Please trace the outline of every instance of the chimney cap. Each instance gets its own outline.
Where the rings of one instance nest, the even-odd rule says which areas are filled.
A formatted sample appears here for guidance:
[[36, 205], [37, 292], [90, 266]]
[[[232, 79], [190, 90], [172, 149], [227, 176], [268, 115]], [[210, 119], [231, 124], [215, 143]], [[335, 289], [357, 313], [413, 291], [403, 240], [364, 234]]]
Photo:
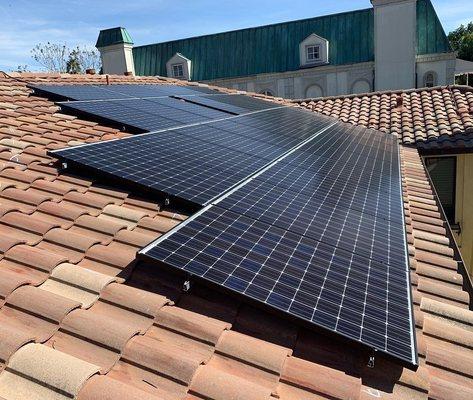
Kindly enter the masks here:
[[107, 29], [100, 31], [96, 44], [96, 47], [99, 48], [105, 47], [117, 44], [128, 44], [133, 45], [133, 41], [130, 35], [125, 28], [121, 27], [117, 27], [113, 28]]

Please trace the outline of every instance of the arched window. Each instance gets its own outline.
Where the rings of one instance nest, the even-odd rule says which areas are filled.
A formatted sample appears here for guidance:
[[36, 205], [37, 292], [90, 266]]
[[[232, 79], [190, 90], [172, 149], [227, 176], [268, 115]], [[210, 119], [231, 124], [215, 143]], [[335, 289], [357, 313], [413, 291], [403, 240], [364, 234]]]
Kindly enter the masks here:
[[260, 91], [260, 95], [261, 94], [268, 96], [273, 96], [274, 98], [274, 95], [271, 90], [267, 89]]
[[432, 71], [428, 71], [430, 72], [426, 72], [424, 76], [424, 86], [427, 87], [433, 87], [437, 85], [437, 80], [436, 73]]
[[305, 97], [308, 98], [313, 98], [322, 97], [323, 95], [323, 89], [318, 85], [315, 84], [310, 86], [306, 89]]
[[358, 94], [367, 93], [371, 91], [371, 87], [368, 81], [364, 79], [358, 79], [353, 83], [351, 93], [354, 94]]

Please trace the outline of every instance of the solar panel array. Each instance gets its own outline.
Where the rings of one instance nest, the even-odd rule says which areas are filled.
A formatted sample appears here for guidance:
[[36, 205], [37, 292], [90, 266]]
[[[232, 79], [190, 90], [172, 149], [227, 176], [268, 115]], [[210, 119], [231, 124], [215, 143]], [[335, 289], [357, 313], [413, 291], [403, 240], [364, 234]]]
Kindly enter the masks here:
[[56, 94], [88, 100], [63, 103], [71, 112], [91, 114], [146, 131], [158, 131], [108, 142], [102, 142], [50, 152], [73, 167], [87, 167], [99, 173], [189, 201], [204, 208], [194, 216], [141, 251], [143, 257], [165, 264], [328, 330], [332, 331], [411, 364], [417, 363], [412, 315], [400, 177], [399, 152], [396, 137], [367, 129], [345, 125], [307, 111], [275, 105], [244, 96], [197, 93], [177, 93], [171, 88], [159, 88], [163, 96], [146, 96], [157, 93], [151, 85], [114, 85], [118, 97], [97, 99], [106, 94], [83, 87], [71, 92]]
[[258, 174], [239, 188], [210, 205], [204, 212], [140, 252], [146, 257], [161, 262], [206, 280], [364, 344], [411, 364], [417, 364], [413, 330], [400, 178], [398, 146], [395, 137], [364, 129], [338, 124], [328, 129], [272, 166]]
[[154, 131], [228, 117], [226, 113], [213, 109], [199, 106], [169, 97], [146, 99], [135, 99], [99, 101], [71, 102], [59, 103], [63, 111], [67, 111], [76, 115], [84, 115], [97, 117], [102, 120], [106, 120], [123, 125], [127, 128], [137, 129], [143, 132], [147, 132]]
[[36, 94], [51, 96], [64, 100], [82, 101], [133, 98], [163, 97], [177, 95], [197, 95], [218, 93], [211, 89], [199, 86], [183, 86], [160, 84], [156, 85], [146, 84], [124, 84], [102, 85], [56, 85], [40, 84], [36, 85], [32, 84], [27, 86], [33, 89]]
[[[45, 95], [66, 101], [58, 103], [63, 111], [85, 117], [96, 119], [117, 125], [128, 130], [136, 130], [140, 132], [149, 132], [225, 118], [231, 115], [238, 115], [260, 110], [275, 108], [277, 104], [241, 95], [223, 94], [205, 87], [195, 86], [119, 84], [111, 85], [30, 85], [36, 93]], [[214, 95], [217, 100], [211, 100]]]
[[293, 147], [319, 130], [326, 124], [327, 117], [318, 117], [309, 112], [302, 112], [293, 108], [285, 107], [208, 123], [135, 136], [122, 140], [103, 142], [72, 148], [59, 150], [52, 152], [58, 158], [127, 180], [146, 187], [202, 205], [206, 205], [214, 198], [267, 165]]

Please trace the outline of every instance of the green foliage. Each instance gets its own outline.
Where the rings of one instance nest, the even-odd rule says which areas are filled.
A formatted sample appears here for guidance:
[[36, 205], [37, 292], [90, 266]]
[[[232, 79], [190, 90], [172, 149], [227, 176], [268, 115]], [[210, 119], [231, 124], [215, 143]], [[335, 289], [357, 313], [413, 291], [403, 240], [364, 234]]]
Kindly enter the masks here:
[[70, 52], [69, 57], [66, 64], [66, 69], [67, 73], [76, 74], [81, 73], [81, 67], [79, 57], [80, 51], [78, 47]]
[[460, 27], [453, 31], [449, 33], [448, 38], [450, 42], [453, 49], [458, 52], [458, 57], [465, 60], [473, 61], [473, 22], [471, 22], [466, 25], [460, 25]]
[[62, 44], [46, 42], [45, 44], [39, 43], [31, 50], [32, 58], [49, 72], [57, 72], [62, 73], [66, 72], [71, 74], [84, 73], [87, 69], [91, 68], [98, 71], [101, 67], [100, 56], [97, 50], [86, 47], [77, 46], [71, 50], [66, 43]]

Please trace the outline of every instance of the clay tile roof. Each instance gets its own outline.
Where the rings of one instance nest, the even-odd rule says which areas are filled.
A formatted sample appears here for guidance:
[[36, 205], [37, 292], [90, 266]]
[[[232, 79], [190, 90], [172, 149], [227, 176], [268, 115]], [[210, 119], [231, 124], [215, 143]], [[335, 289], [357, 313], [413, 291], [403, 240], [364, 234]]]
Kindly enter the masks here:
[[[81, 143], [122, 137], [128, 133], [59, 113], [56, 106], [46, 99], [32, 96], [24, 81], [0, 77], [0, 399], [143, 399], [288, 400], [385, 398], [390, 399], [473, 399], [473, 313], [467, 309], [471, 298], [462, 290], [463, 280], [446, 225], [417, 150], [401, 145], [403, 193], [409, 246], [413, 300], [420, 365], [415, 372], [380, 358], [373, 369], [367, 367], [367, 354], [335, 337], [320, 335], [233, 298], [197, 285], [190, 294], [181, 291], [182, 283], [162, 269], [136, 260], [136, 251], [187, 218], [181, 209], [168, 209], [150, 198], [138, 198], [123, 188], [103, 186], [84, 175], [71, 175], [60, 172], [45, 150]], [[428, 90], [315, 100], [305, 103], [311, 109], [352, 122], [399, 134], [404, 144], [460, 132], [463, 136], [472, 131], [473, 93], [461, 88], [437, 88]], [[22, 80], [63, 84], [86, 83], [105, 83], [107, 78], [97, 75], [21, 74]], [[164, 83], [163, 78], [108, 77], [112, 83]]]
[[416, 144], [421, 150], [445, 150], [453, 148], [462, 149], [473, 147], [473, 88], [465, 86], [448, 86], [442, 87], [426, 88], [392, 92], [376, 92], [366, 94], [296, 100], [294, 102], [311, 110], [334, 117], [346, 122], [397, 134], [400, 142], [406, 145]]

